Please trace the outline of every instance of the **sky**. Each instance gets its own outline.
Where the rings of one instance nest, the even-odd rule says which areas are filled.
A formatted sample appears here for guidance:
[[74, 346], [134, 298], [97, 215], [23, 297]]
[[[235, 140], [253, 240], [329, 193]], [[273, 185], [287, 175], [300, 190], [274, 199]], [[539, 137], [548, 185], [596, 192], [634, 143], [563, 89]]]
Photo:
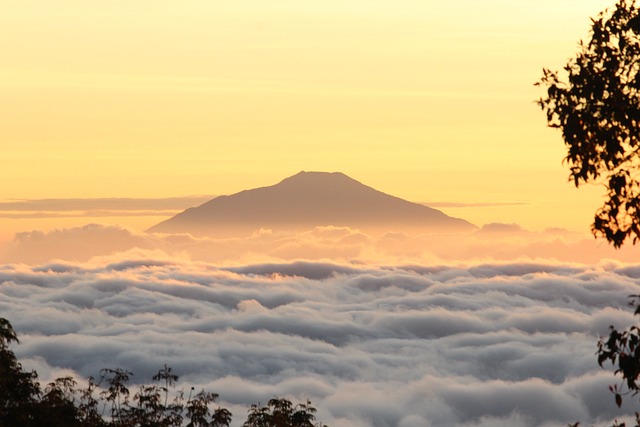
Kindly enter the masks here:
[[[589, 18], [613, 2], [601, 0], [472, 1], [447, 2], [430, 0], [262, 1], [112, 1], [108, 2], [3, 0], [0, 21], [0, 103], [1, 185], [0, 201], [101, 198], [160, 198], [226, 194], [275, 183], [301, 170], [340, 171], [379, 190], [416, 202], [434, 203], [450, 215], [462, 217], [480, 226], [492, 222], [517, 223], [537, 231], [551, 226], [586, 232], [601, 200], [601, 188], [573, 189], [562, 161], [565, 154], [560, 134], [546, 128], [545, 118], [534, 102], [543, 94], [533, 84], [540, 78], [542, 67], [560, 69], [576, 50], [578, 40], [588, 35]], [[77, 218], [32, 217], [4, 217], [0, 239], [7, 240], [16, 232], [80, 226], [87, 222]], [[91, 221], [145, 229], [164, 215], [96, 216]]]

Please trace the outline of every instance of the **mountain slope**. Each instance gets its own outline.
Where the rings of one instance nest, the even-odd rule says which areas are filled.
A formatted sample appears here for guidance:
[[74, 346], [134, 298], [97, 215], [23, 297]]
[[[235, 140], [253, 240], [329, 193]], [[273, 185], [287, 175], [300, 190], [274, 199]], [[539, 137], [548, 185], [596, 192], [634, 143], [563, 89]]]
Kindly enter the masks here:
[[382, 193], [341, 173], [311, 172], [301, 172], [272, 186], [246, 190], [232, 195], [217, 197], [197, 207], [189, 209], [150, 228], [150, 232], [174, 233], [187, 232], [197, 235], [228, 236], [250, 233], [261, 228], [281, 230], [300, 230], [322, 225], [347, 226], [365, 230], [390, 231], [418, 230], [425, 231], [461, 231], [475, 229], [473, 225], [464, 220], [450, 217], [438, 210]]

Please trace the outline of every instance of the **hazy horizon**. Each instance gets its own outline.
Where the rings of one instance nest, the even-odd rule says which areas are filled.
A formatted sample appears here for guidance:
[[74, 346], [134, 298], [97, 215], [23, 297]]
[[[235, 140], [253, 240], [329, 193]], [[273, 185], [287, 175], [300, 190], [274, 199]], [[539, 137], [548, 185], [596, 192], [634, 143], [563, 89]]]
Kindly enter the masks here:
[[[44, 263], [54, 260], [86, 262], [95, 257], [110, 256], [134, 250], [159, 251], [169, 256], [190, 257], [194, 260], [231, 263], [271, 260], [276, 261], [314, 260], [325, 259], [342, 262], [366, 262], [381, 263], [403, 259], [419, 262], [438, 262], [447, 264], [458, 262], [529, 260], [541, 259], [568, 262], [597, 263], [605, 259], [634, 262], [640, 250], [631, 244], [616, 251], [603, 240], [597, 240], [587, 233], [558, 227], [548, 227], [542, 230], [530, 230], [516, 222], [476, 224], [478, 229], [450, 230], [446, 228], [414, 229], [399, 221], [382, 220], [374, 227], [367, 222], [336, 223], [318, 218], [310, 223], [302, 211], [289, 212], [288, 199], [295, 200], [303, 193], [313, 198], [314, 191], [329, 192], [346, 192], [333, 201], [323, 200], [318, 209], [340, 209], [344, 197], [363, 200], [347, 209], [377, 215], [377, 209], [386, 209], [375, 200], [382, 198], [381, 203], [401, 201], [345, 176], [337, 181], [327, 180], [332, 174], [316, 173], [296, 182], [296, 187], [282, 186], [282, 182], [293, 182], [300, 174], [254, 189], [249, 189], [220, 199], [227, 207], [232, 199], [241, 202], [237, 207], [253, 216], [250, 223], [235, 229], [235, 217], [242, 213], [233, 211], [220, 216], [213, 211], [204, 211], [197, 216], [224, 230], [224, 234], [207, 236], [190, 233], [186, 230], [158, 233], [144, 231], [151, 226], [166, 222], [167, 216], [176, 218], [196, 206], [216, 206], [214, 196], [199, 196], [145, 199], [120, 198], [24, 200], [0, 203], [0, 215], [34, 222], [36, 229], [15, 229], [11, 235], [0, 241], [0, 262]], [[260, 213], [267, 195], [283, 198], [265, 218]], [[40, 221], [65, 220], [65, 226], [46, 229], [38, 226]], [[495, 206], [479, 204], [465, 208], [491, 209]], [[274, 215], [288, 219], [274, 222]], [[411, 204], [401, 205], [403, 209], [416, 207]], [[313, 190], [305, 185], [324, 187]]]

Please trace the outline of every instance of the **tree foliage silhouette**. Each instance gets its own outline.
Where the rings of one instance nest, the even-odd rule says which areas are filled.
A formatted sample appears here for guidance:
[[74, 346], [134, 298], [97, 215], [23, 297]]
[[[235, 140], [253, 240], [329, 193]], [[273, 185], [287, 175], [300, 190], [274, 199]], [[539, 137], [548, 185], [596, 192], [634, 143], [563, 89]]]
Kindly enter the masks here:
[[[605, 202], [595, 215], [592, 230], [596, 236], [603, 236], [616, 247], [620, 247], [628, 238], [635, 244], [640, 238], [640, 11], [635, 0], [619, 0], [612, 9], [604, 11], [592, 20], [589, 42], [580, 41], [578, 54], [565, 65], [566, 81], [560, 77], [560, 73], [545, 68], [539, 85], [546, 87], [546, 95], [537, 102], [546, 113], [548, 126], [560, 129], [568, 151], [565, 161], [569, 164], [571, 178], [576, 186], [593, 182], [603, 182], [607, 191]], [[614, 375], [619, 375], [622, 381], [609, 387], [619, 408], [622, 404], [624, 396], [640, 394], [640, 329], [636, 326], [620, 331], [612, 326], [608, 337], [599, 340], [597, 355], [600, 366], [609, 361], [615, 368]], [[634, 295], [630, 303], [635, 309], [635, 315], [640, 315], [640, 296]], [[640, 427], [640, 413], [635, 413], [635, 427]], [[625, 427], [625, 423], [616, 422], [612, 427]], [[577, 427], [578, 422], [569, 427]]]
[[[183, 390], [177, 388], [178, 377], [167, 364], [153, 376], [151, 384], [140, 384], [136, 392], [131, 391], [128, 384], [134, 373], [121, 369], [102, 369], [99, 380], [89, 377], [86, 388], [78, 388], [76, 380], [71, 377], [59, 378], [50, 383], [42, 390], [35, 371], [25, 372], [8, 345], [20, 342], [8, 319], [0, 318], [0, 427], [228, 427], [232, 419], [232, 413], [223, 407], [212, 408], [219, 395], [203, 390], [195, 393], [193, 387], [186, 397]], [[322, 424], [312, 424], [316, 410], [309, 401], [303, 404], [294, 404], [286, 399], [272, 399], [264, 409], [252, 404], [245, 427], [327, 427]]]
[[619, 0], [613, 9], [602, 12], [592, 21], [590, 41], [579, 43], [579, 53], [565, 65], [566, 80], [557, 72], [544, 69], [542, 79], [538, 84], [546, 87], [546, 95], [537, 102], [546, 114], [549, 126], [560, 129], [569, 152], [565, 159], [570, 169], [570, 177], [577, 186], [591, 182], [603, 183], [606, 187], [607, 197], [602, 207], [596, 212], [592, 230], [594, 234], [603, 236], [616, 247], [620, 247], [628, 237], [635, 243], [640, 239], [640, 15], [634, 0]]
[[37, 420], [37, 406], [41, 392], [36, 372], [25, 372], [9, 347], [10, 343], [20, 343], [8, 319], [0, 319], [0, 426], [34, 425]]
[[288, 400], [275, 397], [270, 400], [266, 406], [252, 405], [250, 409], [248, 418], [242, 427], [327, 427], [320, 423], [314, 424], [316, 410], [309, 401], [295, 405]]

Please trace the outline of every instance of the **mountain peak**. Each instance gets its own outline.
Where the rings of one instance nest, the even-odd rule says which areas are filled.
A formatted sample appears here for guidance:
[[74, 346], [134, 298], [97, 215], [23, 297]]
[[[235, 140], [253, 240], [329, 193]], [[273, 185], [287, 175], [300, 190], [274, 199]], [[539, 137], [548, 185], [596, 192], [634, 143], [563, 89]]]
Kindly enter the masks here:
[[448, 216], [440, 211], [386, 194], [365, 185], [340, 172], [302, 171], [271, 186], [242, 191], [233, 195], [217, 197], [196, 208], [191, 208], [151, 228], [150, 231], [174, 233], [187, 232], [197, 235], [230, 236], [249, 234], [257, 229], [266, 228], [281, 230], [302, 230], [320, 226], [346, 226], [366, 230], [405, 231], [409, 229], [425, 231], [454, 231], [469, 230], [476, 227], [466, 221]]
[[332, 172], [310, 171], [301, 171], [296, 174], [284, 179], [277, 185], [285, 183], [294, 183], [307, 184], [321, 181], [325, 183], [344, 181], [345, 182], [349, 181], [358, 183], [359, 182], [349, 177], [345, 174], [341, 172]]

